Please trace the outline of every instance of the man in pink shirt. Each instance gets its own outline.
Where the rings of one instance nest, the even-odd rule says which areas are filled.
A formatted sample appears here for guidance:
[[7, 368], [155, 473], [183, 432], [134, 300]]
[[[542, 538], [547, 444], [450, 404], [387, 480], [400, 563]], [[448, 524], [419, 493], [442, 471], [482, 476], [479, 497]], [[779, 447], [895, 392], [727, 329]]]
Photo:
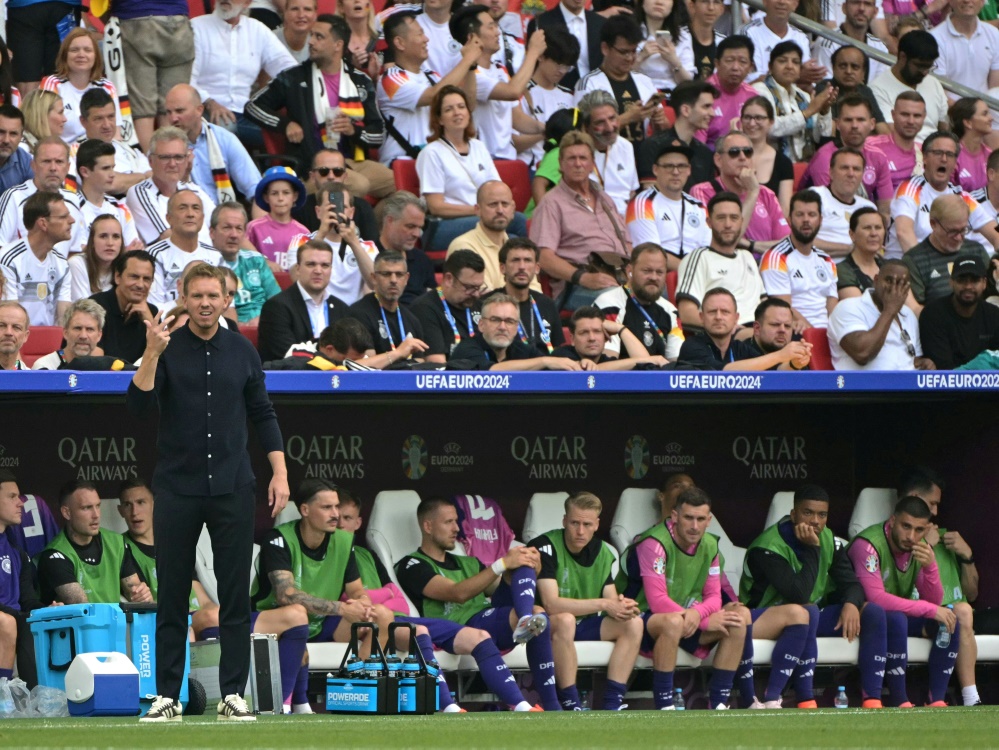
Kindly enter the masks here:
[[715, 87], [721, 94], [714, 100], [714, 116], [706, 131], [699, 131], [695, 136], [700, 140], [704, 141], [709, 148], [713, 148], [718, 138], [730, 131], [732, 120], [740, 116], [742, 105], [749, 99], [759, 93], [745, 82], [753, 67], [754, 43], [745, 35], [734, 35], [726, 38], [717, 47], [716, 73], [707, 78], [707, 82]]
[[898, 94], [892, 112], [893, 132], [887, 134], [875, 135], [867, 139], [866, 144], [883, 152], [887, 158], [893, 190], [910, 177], [922, 174], [922, 155], [916, 137], [922, 128], [926, 117], [926, 104], [921, 94], [912, 89]]
[[726, 191], [736, 193], [742, 204], [743, 225], [746, 229], [738, 247], [748, 249], [755, 254], [761, 254], [787, 236], [790, 230], [777, 198], [769, 188], [759, 184], [753, 164], [754, 149], [750, 140], [745, 134], [735, 131], [731, 131], [722, 136], [716, 144], [714, 159], [719, 175], [716, 179], [697, 184], [690, 191], [692, 196], [706, 206], [715, 194]]
[[865, 158], [863, 185], [869, 199], [876, 202], [879, 210], [884, 216], [888, 216], [889, 207], [894, 194], [887, 157], [881, 150], [867, 143], [868, 136], [874, 131], [875, 121], [870, 101], [859, 94], [850, 94], [838, 101], [834, 106], [834, 120], [842, 145], [837, 145], [835, 141], [827, 143], [817, 150], [801, 180], [801, 188], [829, 185], [831, 156], [843, 146], [861, 151]]
[[[887, 614], [888, 634], [885, 678], [889, 691], [889, 706], [910, 707], [905, 686], [905, 670], [907, 662], [907, 636], [934, 638], [928, 661], [929, 675], [928, 707], [946, 707], [943, 698], [956, 661], [959, 641], [959, 627], [954, 610], [940, 606], [943, 592], [934, 551], [924, 538], [931, 527], [929, 508], [921, 498], [907, 495], [898, 501], [890, 518], [883, 524], [876, 524], [858, 533], [848, 551], [866, 600], [882, 607]], [[944, 631], [948, 632], [947, 645], [939, 644]]]
[[653, 663], [653, 695], [656, 709], [673, 710], [673, 679], [679, 647], [701, 659], [717, 644], [709, 690], [709, 706], [721, 710], [729, 708], [732, 685], [744, 646], [749, 615], [745, 607], [723, 608], [721, 596], [721, 568], [717, 537], [705, 532], [711, 520], [711, 499], [702, 489], [692, 487], [679, 494], [669, 519], [646, 530], [624, 554], [617, 584], [618, 591], [638, 603], [646, 623], [646, 634], [642, 644], [643, 653], [651, 652]]

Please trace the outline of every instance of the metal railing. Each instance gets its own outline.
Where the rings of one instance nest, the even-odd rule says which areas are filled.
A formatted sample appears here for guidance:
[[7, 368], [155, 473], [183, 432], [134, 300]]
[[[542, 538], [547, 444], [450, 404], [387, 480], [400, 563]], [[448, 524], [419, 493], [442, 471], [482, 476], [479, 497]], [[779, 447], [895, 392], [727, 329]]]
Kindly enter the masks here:
[[[855, 40], [836, 30], [798, 14], [792, 14], [790, 24], [801, 30], [841, 44], [848, 44], [859, 49], [872, 59], [891, 66], [897, 61], [895, 56]], [[993, 110], [999, 111], [999, 101], [984, 92], [977, 91], [949, 78], [934, 74], [946, 90], [959, 96], [981, 99]], [[744, 5], [763, 12], [764, 8], [760, 0], [733, 0], [732, 7], [733, 30], [736, 34], [741, 27], [742, 9]]]

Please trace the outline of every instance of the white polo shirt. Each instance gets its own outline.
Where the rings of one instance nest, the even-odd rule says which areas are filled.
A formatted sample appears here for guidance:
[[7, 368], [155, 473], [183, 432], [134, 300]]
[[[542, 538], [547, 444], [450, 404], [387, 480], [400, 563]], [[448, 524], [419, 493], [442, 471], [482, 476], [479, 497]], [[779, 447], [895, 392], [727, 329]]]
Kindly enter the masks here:
[[469, 141], [469, 154], [460, 155], [452, 146], [440, 139], [434, 141], [421, 151], [416, 161], [416, 166], [422, 194], [441, 193], [447, 202], [472, 206], [476, 205], [476, 195], [479, 185], [490, 180], [499, 180], [499, 174], [483, 141], [474, 138]]
[[71, 303], [71, 277], [66, 256], [56, 250], [50, 251], [43, 260], [38, 259], [25, 238], [3, 246], [0, 250], [0, 271], [6, 280], [3, 297], [5, 301], [19, 301], [27, 311], [32, 326], [51, 326], [60, 324], [56, 317], [58, 302]]
[[698, 248], [710, 244], [712, 236], [706, 221], [705, 211], [701, 203], [686, 193], [681, 193], [681, 200], [670, 199], [653, 186], [635, 196], [628, 205], [626, 213], [626, 222], [633, 248], [645, 242], [657, 243], [668, 253], [681, 259]]
[[939, 49], [939, 53], [934, 70], [935, 74], [950, 78], [976, 91], [985, 92], [988, 88], [988, 78], [990, 71], [999, 70], [999, 29], [983, 21], [976, 21], [976, 28], [970, 39], [955, 29], [949, 17], [930, 32], [937, 41]]
[[[420, 148], [425, 145], [430, 134], [429, 106], [416, 107], [420, 97], [441, 78], [438, 74], [425, 66], [415, 74], [392, 64], [378, 80], [376, 91], [377, 105], [386, 121], [390, 121], [395, 129], [410, 145]], [[379, 159], [382, 164], [389, 165], [397, 158], [409, 159], [402, 147], [386, 128], [385, 138], [379, 149]]]
[[768, 296], [790, 295], [792, 305], [813, 327], [826, 327], [828, 321], [827, 298], [838, 298], [836, 264], [829, 255], [815, 248], [807, 255], [800, 252], [792, 245], [789, 239], [785, 239], [766, 252], [761, 261], [761, 274]]
[[876, 205], [865, 197], [853, 196], [851, 204], [842, 202], [834, 196], [828, 186], [809, 188], [820, 196], [821, 202], [822, 223], [817, 236], [819, 240], [850, 245], [849, 226], [850, 218], [854, 212], [863, 207], [868, 207], [876, 209]]
[[840, 343], [844, 337], [853, 332], [866, 332], [872, 329], [880, 316], [880, 311], [875, 304], [869, 288], [861, 296], [844, 299], [838, 303], [829, 317], [827, 332], [834, 370], [915, 370], [914, 357], [908, 353], [902, 331], [904, 329], [915, 352], [915, 356], [922, 356], [918, 320], [913, 312], [906, 306], [902, 307], [897, 318], [892, 322], [884, 344], [876, 356], [865, 365], [860, 365], [843, 350]]
[[200, 260], [214, 266], [222, 265], [222, 254], [210, 245], [200, 242], [194, 252], [187, 252], [176, 246], [169, 238], [153, 244], [146, 248], [154, 260], [154, 280], [147, 300], [161, 310], [168, 310], [176, 305], [179, 296], [177, 285], [187, 265], [193, 261]]
[[494, 63], [489, 68], [477, 67], [476, 86], [478, 106], [474, 114], [474, 122], [478, 129], [478, 136], [485, 145], [489, 154], [495, 159], [516, 159], [516, 150], [513, 144], [512, 112], [519, 102], [494, 100], [489, 98], [497, 84], [509, 82], [510, 78], [504, 66]]
[[624, 215], [633, 194], [639, 187], [633, 144], [619, 135], [614, 142], [605, 152], [594, 151], [594, 177], [613, 201], [619, 213]]

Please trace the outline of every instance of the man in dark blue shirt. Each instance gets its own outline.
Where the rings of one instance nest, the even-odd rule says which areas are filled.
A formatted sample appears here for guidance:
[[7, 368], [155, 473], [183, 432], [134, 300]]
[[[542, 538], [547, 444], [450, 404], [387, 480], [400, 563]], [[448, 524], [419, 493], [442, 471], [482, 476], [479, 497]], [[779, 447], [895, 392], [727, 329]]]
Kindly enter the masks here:
[[32, 160], [30, 153], [19, 147], [24, 129], [24, 114], [16, 107], [8, 103], [0, 106], [0, 193], [25, 182], [34, 176], [31, 166]]
[[250, 606], [249, 589], [253, 536], [255, 483], [246, 446], [248, 441], [247, 420], [253, 422], [274, 474], [267, 491], [274, 517], [284, 508], [290, 495], [281, 432], [265, 387], [259, 357], [247, 339], [217, 324], [226, 302], [225, 281], [220, 269], [200, 264], [187, 271], [183, 288], [189, 323], [169, 334], [170, 319], [147, 322], [147, 343], [142, 362], [128, 389], [128, 407], [141, 416], [155, 404], [159, 406], [158, 460], [151, 484], [160, 509], [154, 518], [154, 532], [159, 546], [170, 553], [158, 556], [157, 681], [159, 695], [142, 721], [180, 721], [181, 709], [178, 699], [183, 674], [189, 591], [193, 577], [196, 546], [203, 525], [207, 525], [215, 555], [222, 563], [216, 568], [220, 603], [221, 654], [219, 680], [223, 699], [217, 707], [219, 720], [254, 720], [242, 698], [249, 667]]
[[19, 675], [30, 689], [37, 685], [37, 676], [33, 640], [26, 618], [31, 611], [43, 606], [34, 588], [32, 565], [24, 551], [15, 547], [5, 533], [7, 527], [21, 524], [24, 501], [20, 498], [16, 478], [9, 470], [0, 469], [0, 680], [12, 678], [15, 654], [17, 658]]

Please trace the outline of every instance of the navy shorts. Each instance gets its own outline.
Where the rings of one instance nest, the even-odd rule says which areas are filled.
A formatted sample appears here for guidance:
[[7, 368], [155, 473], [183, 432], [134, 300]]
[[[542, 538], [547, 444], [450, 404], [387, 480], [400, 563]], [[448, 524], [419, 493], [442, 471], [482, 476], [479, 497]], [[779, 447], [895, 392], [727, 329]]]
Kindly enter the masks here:
[[576, 627], [574, 641], [600, 641], [602, 624], [606, 617], [605, 615], [595, 615], [587, 616], [577, 622]]
[[[645, 628], [640, 649], [640, 653], [644, 654], [651, 654], [654, 648], [655, 639], [649, 634], [648, 627], [648, 622], [650, 618], [654, 613], [647, 611], [642, 616]], [[694, 634], [686, 638], [682, 638], [679, 642], [679, 647], [690, 654], [694, 655], [697, 650], [703, 647], [700, 641], [701, 631], [697, 630]]]
[[332, 642], [333, 638], [334, 632], [342, 620], [341, 616], [331, 616], [324, 617], [322, 627], [319, 634], [314, 637], [309, 639], [310, 642]]
[[454, 640], [458, 633], [466, 626], [449, 620], [432, 618], [415, 617], [396, 615], [395, 621], [422, 625], [427, 628], [431, 640], [435, 647], [454, 655]]
[[516, 644], [513, 641], [513, 630], [510, 625], [510, 614], [514, 608], [510, 606], [494, 607], [481, 611], [467, 621], [467, 626], [484, 630], [490, 634], [500, 651], [512, 650]]

